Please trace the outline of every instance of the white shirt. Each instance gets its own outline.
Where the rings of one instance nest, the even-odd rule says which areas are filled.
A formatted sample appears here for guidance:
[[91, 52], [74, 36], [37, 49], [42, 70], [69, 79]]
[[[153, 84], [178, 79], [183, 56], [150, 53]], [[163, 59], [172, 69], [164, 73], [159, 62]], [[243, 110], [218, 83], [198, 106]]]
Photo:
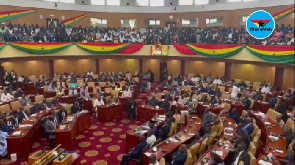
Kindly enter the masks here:
[[243, 151], [240, 151], [236, 158], [234, 162], [234, 165], [238, 165], [240, 156], [241, 155]]
[[190, 79], [194, 82], [198, 82], [199, 81], [199, 77], [194, 77]]
[[266, 88], [265, 86], [261, 89], [261, 93], [269, 93], [270, 92], [270, 88], [267, 86]]
[[6, 102], [7, 101], [11, 101], [14, 97], [9, 93], [8, 92], [5, 96], [4, 92], [1, 96], [1, 101]]
[[129, 91], [123, 91], [122, 96], [123, 97], [132, 97], [132, 93]]
[[104, 102], [101, 98], [100, 102], [97, 98], [94, 102], [93, 107], [104, 105]]
[[25, 118], [24, 121], [28, 119], [28, 118], [27, 114], [23, 111], [21, 112], [23, 113]]
[[236, 87], [238, 86], [233, 86], [232, 90], [231, 95], [232, 98], [236, 98], [238, 93], [240, 92], [240, 88]]
[[157, 162], [153, 164], [151, 163], [148, 165], [160, 165], [158, 161], [155, 161]]
[[155, 135], [151, 135], [151, 136], [147, 138], [146, 143], [147, 141], [147, 144], [151, 146], [155, 143], [156, 139]]
[[220, 84], [218, 85], [222, 84], [222, 81], [219, 79], [215, 79], [213, 82], [213, 84]]

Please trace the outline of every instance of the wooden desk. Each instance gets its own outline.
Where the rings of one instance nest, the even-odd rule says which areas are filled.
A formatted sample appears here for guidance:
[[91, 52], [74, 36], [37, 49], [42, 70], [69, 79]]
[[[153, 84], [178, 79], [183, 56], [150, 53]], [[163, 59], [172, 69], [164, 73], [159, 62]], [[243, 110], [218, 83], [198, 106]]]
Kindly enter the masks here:
[[188, 107], [184, 105], [178, 104], [174, 105], [171, 106], [171, 111], [174, 113], [176, 113], [177, 110], [183, 111], [181, 110], [188, 110]]
[[[63, 148], [67, 150], [72, 150], [73, 145], [74, 141], [79, 134], [80, 133], [89, 128], [90, 126], [90, 121], [91, 113], [82, 113], [76, 118], [74, 118], [72, 122], [68, 124], [60, 124], [60, 126], [56, 131], [56, 144], [61, 144], [61, 148]], [[61, 128], [65, 126], [69, 127], [67, 128], [69, 129], [63, 129]]]
[[97, 115], [98, 121], [106, 122], [112, 120], [116, 118], [121, 118], [122, 116], [122, 104], [117, 104], [119, 105], [110, 105], [98, 106], [97, 109]]
[[[261, 160], [271, 163], [273, 165], [280, 165], [282, 164], [278, 161], [275, 161], [271, 159], [271, 160], [268, 159], [267, 154], [260, 154], [258, 158], [257, 159], [256, 165], [257, 164], [258, 165], [262, 165], [262, 164], [258, 162]], [[265, 157], [265, 161], [264, 159]]]
[[200, 102], [197, 106], [197, 112], [196, 110], [197, 115], [201, 117], [201, 115], [202, 117], [204, 113], [206, 108], [208, 107], [210, 112], [214, 113], [215, 114], [220, 114], [220, 112], [224, 109], [220, 107], [215, 107], [209, 106], [209, 107], [206, 105], [200, 104]]
[[[261, 129], [262, 134], [261, 135], [261, 139], [264, 140], [265, 144], [265, 149], [264, 151], [266, 154], [271, 153], [275, 156], [277, 157], [284, 158], [286, 155], [286, 143], [287, 143], [285, 138], [279, 138], [277, 141], [273, 142], [267, 137], [272, 134], [272, 133], [276, 135], [281, 135], [283, 132], [277, 124], [278, 123], [274, 121], [262, 112], [253, 111], [252, 115], [253, 117], [256, 121], [257, 126]], [[269, 148], [273, 147], [275, 151], [276, 148], [279, 147], [282, 149], [283, 153], [274, 152], [274, 151]], [[266, 122], [270, 123], [270, 127], [265, 124], [265, 122]]]
[[[42, 110], [44, 111], [41, 111], [35, 115], [28, 118], [31, 120], [27, 120], [22, 123], [22, 125], [27, 124], [31, 124], [32, 126], [26, 129], [25, 127], [20, 127], [15, 129], [14, 132], [16, 131], [20, 131], [22, 132], [21, 136], [16, 136], [10, 135], [7, 139], [7, 155], [9, 155], [13, 153], [16, 153], [18, 158], [21, 159], [27, 159], [29, 155], [32, 145], [42, 137], [42, 132], [44, 132], [42, 127], [41, 124], [41, 119], [46, 116], [48, 116], [52, 114], [52, 110], [46, 110], [48, 111]], [[36, 120], [33, 124], [32, 120]]]
[[43, 95], [44, 93], [44, 88], [43, 87], [41, 88], [35, 88], [34, 86], [34, 94]]
[[137, 108], [136, 118], [139, 122], [140, 121], [146, 122], [153, 118], [156, 114], [161, 115], [165, 114], [164, 109], [160, 108], [156, 109], [157, 108], [147, 105], [143, 105], [138, 107]]
[[256, 101], [255, 100], [252, 110], [255, 111], [259, 111], [263, 113], [267, 113], [268, 109], [270, 108], [270, 104], [268, 102]]
[[231, 109], [234, 109], [235, 108], [238, 115], [241, 116], [242, 115], [242, 111], [245, 110], [245, 106], [241, 103], [237, 102], [234, 103], [230, 100], [228, 100], [225, 102], [231, 104]]
[[55, 97], [56, 96], [56, 92], [54, 91], [50, 92], [46, 92], [44, 93], [44, 97], [47, 98]]
[[88, 110], [90, 112], [94, 111], [93, 110], [92, 100], [83, 100], [83, 105], [82, 109], [84, 110]]
[[[229, 136], [222, 134], [221, 138], [202, 156], [193, 164], [196, 165], [203, 165], [202, 160], [205, 158], [210, 160], [211, 158], [211, 152], [214, 151], [222, 151], [223, 154], [222, 154], [221, 158], [224, 160], [228, 154], [229, 150], [229, 148], [232, 148], [233, 146], [233, 145], [229, 140], [225, 140], [224, 137], [227, 137], [227, 139], [232, 139], [236, 136], [235, 135], [234, 131], [236, 127], [234, 120], [231, 119], [227, 117], [221, 117], [224, 118], [222, 122], [226, 127], [224, 128], [229, 128], [229, 127], [233, 129], [232, 134], [232, 136]], [[222, 140], [224, 144], [221, 146], [219, 145], [219, 141]], [[225, 145], [227, 145], [227, 148], [225, 148]]]
[[35, 88], [34, 83], [23, 83], [23, 91], [27, 94], [35, 94]]
[[[174, 153], [180, 146], [181, 145], [186, 143], [193, 138], [194, 134], [198, 132], [199, 131], [201, 127], [201, 123], [200, 118], [197, 118], [197, 116], [192, 116], [194, 115], [190, 116], [188, 120], [189, 122], [183, 129], [176, 134], [170, 137], [175, 139], [177, 134], [180, 135], [180, 141], [176, 142], [171, 142], [168, 144], [165, 143], [165, 140], [157, 145], [156, 146], [158, 150], [158, 151], [155, 152], [150, 149], [143, 154], [142, 157], [142, 165], [149, 165], [149, 159], [146, 153], [151, 153], [156, 155], [157, 160], [159, 160], [164, 157], [166, 157]], [[184, 132], [185, 129], [189, 130], [187, 131], [189, 132]], [[166, 151], [165, 153], [161, 151]]]
[[[142, 129], [144, 128], [142, 127], [146, 125], [147, 124], [143, 124], [141, 125], [136, 128], [132, 130], [130, 130], [126, 132], [126, 152], [127, 152], [131, 149], [135, 147], [139, 144], [139, 136], [147, 134], [145, 133], [147, 132]], [[163, 121], [160, 121], [155, 124], [156, 127], [160, 128], [164, 123]], [[141, 131], [141, 134], [136, 134], [136, 130], [142, 130], [144, 131]]]
[[76, 97], [77, 96], [61, 96], [63, 97], [59, 97], [59, 102], [62, 103], [69, 104], [73, 104]]
[[127, 111], [127, 105], [130, 98], [122, 97], [118, 97], [119, 103], [122, 104], [122, 111], [126, 113]]

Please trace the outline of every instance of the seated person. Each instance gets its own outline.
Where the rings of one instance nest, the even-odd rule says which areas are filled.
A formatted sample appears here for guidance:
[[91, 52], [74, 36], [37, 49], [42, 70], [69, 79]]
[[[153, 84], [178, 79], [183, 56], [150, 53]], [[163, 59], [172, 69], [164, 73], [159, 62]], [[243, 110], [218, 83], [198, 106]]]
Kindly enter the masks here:
[[55, 92], [56, 87], [56, 83], [54, 83], [50, 80], [47, 85], [47, 88], [48, 92]]
[[127, 154], [123, 155], [123, 156], [121, 160], [120, 165], [127, 165], [131, 159], [139, 159], [141, 156], [141, 154], [144, 148], [147, 146], [146, 139], [142, 134], [139, 139], [139, 144], [129, 152]]
[[271, 95], [273, 96], [268, 100], [268, 102], [270, 106], [270, 108], [274, 109], [277, 103], [277, 99], [275, 94]]
[[174, 88], [172, 92], [171, 90], [171, 95], [172, 93], [175, 97], [180, 95], [179, 91], [175, 88]]
[[16, 92], [14, 94], [14, 98], [18, 98], [23, 96], [24, 94], [24, 92], [20, 89], [22, 88], [18, 88]]
[[194, 112], [195, 110], [195, 101], [192, 101], [194, 100], [190, 97], [186, 103], [185, 105], [188, 107], [188, 112]]
[[39, 81], [35, 83], [35, 88], [41, 89], [40, 88], [44, 87], [44, 83], [43, 82], [42, 83], [40, 79]]
[[219, 155], [217, 154], [211, 154], [212, 158], [209, 160], [208, 164], [213, 165], [225, 165], [223, 161]]
[[60, 110], [60, 111], [57, 112], [56, 115], [59, 122], [61, 122], [65, 119], [66, 119], [68, 115], [67, 112], [63, 106], [62, 106]]
[[52, 105], [55, 106], [59, 105], [60, 104], [59, 101], [56, 96], [54, 97], [53, 98], [51, 102]]
[[263, 96], [261, 92], [259, 91], [254, 95], [253, 99], [255, 100], [262, 101], [263, 100]]
[[207, 90], [207, 94], [210, 95], [215, 95], [215, 92], [214, 91], [210, 86]]
[[117, 91], [121, 91], [122, 89], [120, 85], [121, 84], [117, 84], [115, 87], [116, 92]]
[[245, 129], [247, 132], [249, 136], [253, 131], [254, 129], [253, 123], [251, 122], [253, 122], [251, 118], [249, 117], [247, 117], [246, 122], [246, 124], [243, 129]]
[[172, 111], [168, 111], [170, 112], [166, 113], [166, 118], [169, 118], [169, 121], [172, 123], [176, 122], [175, 121], [174, 115]]
[[254, 90], [253, 92], [253, 88], [254, 87], [250, 86], [248, 91], [246, 92], [245, 97], [247, 96], [247, 98], [253, 98], [255, 94]]
[[181, 111], [179, 110], [177, 110], [174, 116], [173, 116], [175, 120], [176, 123], [179, 123], [180, 121], [181, 115]]
[[9, 136], [7, 132], [4, 132], [0, 130], [0, 155], [2, 158], [6, 156], [7, 154], [7, 142], [6, 138]]
[[282, 116], [280, 115], [275, 117], [277, 118], [276, 119], [277, 123], [282, 130], [286, 129], [285, 128], [285, 123], [282, 119]]
[[202, 144], [201, 143], [203, 142], [203, 138], [201, 137], [199, 133], [195, 133], [194, 137], [193, 138], [192, 142], [191, 142], [186, 146], [189, 148], [195, 144], [198, 143]]
[[128, 90], [127, 86], [124, 91], [123, 91], [121, 96], [125, 98], [132, 97], [132, 92], [129, 90]]
[[286, 93], [283, 95], [287, 98], [292, 98], [293, 95], [291, 89], [287, 89]]
[[35, 102], [33, 106], [32, 106], [30, 110], [32, 116], [32, 114], [34, 114], [38, 113], [40, 110], [44, 110], [42, 106], [39, 106], [41, 105], [37, 102]]
[[228, 116], [228, 117], [234, 120], [236, 124], [239, 124], [240, 118], [239, 120], [239, 115], [237, 113], [235, 108], [234, 108], [230, 110], [229, 109]]
[[211, 128], [212, 127], [208, 126], [205, 128], [205, 134], [201, 137], [204, 139], [209, 138], [211, 135]]
[[82, 110], [79, 105], [78, 102], [75, 102], [71, 108], [71, 114], [73, 115], [77, 113], [82, 111]]
[[10, 129], [14, 130], [16, 128], [14, 127], [20, 126], [18, 125], [22, 122], [20, 121], [19, 120], [19, 115], [18, 111], [14, 110], [12, 113], [12, 116], [7, 120], [7, 124]]
[[220, 88], [217, 88], [216, 92], [215, 93], [215, 97], [216, 97], [220, 98], [222, 95], [222, 91], [221, 93]]
[[207, 125], [211, 123], [213, 118], [213, 116], [211, 112], [210, 113], [208, 108], [206, 108], [204, 113], [201, 119], [202, 119], [201, 122], [202, 127], [205, 127], [203, 128], [207, 127]]
[[227, 164], [232, 164], [237, 165], [242, 162], [243, 162], [244, 165], [250, 165], [250, 158], [247, 152], [247, 148], [245, 143], [243, 142], [238, 142], [240, 143], [236, 143], [236, 145], [234, 149], [230, 151], [229, 152], [225, 159], [224, 158], [224, 163]]
[[167, 162], [166, 165], [184, 165], [186, 161], [187, 157], [187, 148], [185, 144], [183, 144], [179, 147], [178, 151], [172, 154], [172, 162]]
[[119, 102], [118, 98], [113, 96], [114, 95], [111, 95], [110, 104], [119, 104]]
[[293, 133], [291, 128], [289, 127], [285, 127], [283, 134], [281, 136], [285, 138], [287, 143], [286, 144], [286, 148], [288, 148], [288, 147], [292, 142], [295, 137], [294, 138], [294, 133]]
[[148, 101], [148, 105], [153, 106], [158, 106], [159, 104], [159, 102], [156, 98], [154, 94], [151, 99]]
[[97, 88], [96, 92], [97, 90], [97, 96], [95, 97], [99, 98], [103, 98], [104, 96], [103, 92], [98, 88]]
[[207, 103], [208, 101], [207, 95], [202, 95], [202, 96], [199, 102]]
[[62, 88], [60, 88], [56, 95], [57, 97], [61, 97], [66, 95], [65, 94]]
[[90, 99], [89, 93], [82, 92], [80, 95], [80, 97], [82, 100], [86, 100]]
[[49, 116], [45, 122], [44, 126], [45, 132], [48, 136], [48, 137], [50, 140], [51, 145], [53, 148], [55, 144], [54, 139], [56, 138], [55, 133], [56, 129], [58, 126], [56, 121], [54, 120], [56, 120], [55, 115], [50, 115], [52, 116]]
[[155, 154], [151, 154], [149, 157], [149, 165], [160, 165], [158, 161], [157, 162], [157, 158]]
[[20, 123], [26, 121], [24, 120], [28, 120], [30, 115], [29, 116], [29, 112], [26, 110], [24, 110], [24, 107], [20, 107], [18, 120], [19, 120]]
[[155, 126], [155, 124], [156, 122], [152, 120], [149, 122], [149, 127], [152, 131], [153, 129], [153, 133], [158, 140], [159, 137], [159, 128]]
[[81, 96], [82, 94], [87, 95], [89, 94], [88, 89], [89, 88], [85, 85], [81, 88], [80, 87], [80, 92]]
[[242, 103], [244, 104], [245, 108], [245, 110], [250, 110], [251, 105], [251, 101], [247, 95], [245, 95], [245, 97]]
[[2, 132], [6, 132], [9, 136], [11, 134], [13, 130], [11, 130], [5, 122], [4, 119], [6, 117], [2, 116], [0, 118], [0, 129]]
[[164, 100], [164, 101], [161, 102], [160, 107], [161, 108], [163, 108], [166, 114], [170, 109], [170, 104], [168, 100], [167, 99], [166, 97]]
[[103, 99], [99, 97], [100, 98], [95, 99], [93, 106], [95, 108], [99, 106], [105, 105]]
[[246, 134], [248, 133], [242, 130], [237, 130], [236, 133], [236, 142], [235, 142], [236, 144], [242, 142], [244, 142], [247, 148], [249, 147], [250, 143], [250, 138], [248, 134]]
[[4, 92], [1, 96], [1, 101], [4, 102], [9, 102], [13, 100], [14, 98], [11, 94], [6, 91], [4, 91]]
[[69, 84], [68, 89], [69, 87], [69, 91], [68, 95], [73, 96], [71, 95], [76, 95], [79, 93], [77, 91], [78, 85], [76, 81], [72, 80]]
[[153, 129], [152, 131], [151, 129], [147, 131], [147, 140], [146, 138], [147, 145], [152, 146], [153, 146], [153, 145], [156, 141], [156, 137], [153, 133]]
[[170, 131], [171, 125], [170, 119], [166, 117], [165, 119], [165, 123], [164, 124], [159, 131], [159, 137], [163, 140], [167, 139], [168, 135]]
[[235, 97], [235, 101], [240, 102], [244, 101], [243, 100], [242, 94], [240, 93], [238, 93], [236, 99]]
[[21, 106], [25, 106], [30, 105], [31, 101], [30, 98], [23, 94], [21, 97], [21, 99], [19, 101]]
[[265, 83], [260, 92], [262, 93], [266, 93], [265, 94], [270, 92], [270, 89], [267, 83]]
[[212, 97], [214, 98], [211, 100], [211, 105], [214, 105], [219, 103], [218, 99], [216, 97]]
[[243, 128], [244, 125], [241, 123], [240, 122], [237, 126], [237, 127], [235, 131], [236, 134], [239, 134], [237, 132], [243, 131], [243, 135], [247, 137], [249, 140], [250, 138], [250, 136], [246, 130], [244, 129]]
[[185, 105], [187, 102], [188, 101], [187, 98], [186, 99], [184, 95], [182, 95], [181, 98], [178, 99], [177, 103], [183, 105]]

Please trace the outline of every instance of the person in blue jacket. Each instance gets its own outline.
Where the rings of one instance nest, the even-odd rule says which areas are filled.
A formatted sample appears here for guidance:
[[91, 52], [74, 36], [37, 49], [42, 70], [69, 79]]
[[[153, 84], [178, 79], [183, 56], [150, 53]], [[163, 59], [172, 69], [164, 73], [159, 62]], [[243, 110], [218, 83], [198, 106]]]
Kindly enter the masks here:
[[184, 144], [183, 144], [179, 147], [178, 151], [172, 154], [172, 161], [171, 163], [169, 162], [166, 163], [166, 165], [184, 165], [186, 161], [187, 157], [187, 146]]

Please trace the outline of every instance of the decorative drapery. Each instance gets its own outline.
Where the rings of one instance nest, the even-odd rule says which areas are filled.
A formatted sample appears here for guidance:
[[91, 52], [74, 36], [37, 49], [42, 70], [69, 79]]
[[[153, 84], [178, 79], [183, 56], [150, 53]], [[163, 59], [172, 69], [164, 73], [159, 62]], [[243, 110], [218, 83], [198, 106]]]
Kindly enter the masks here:
[[276, 22], [277, 22], [290, 14], [294, 11], [294, 7], [294, 6], [287, 9], [272, 15], [275, 21]]
[[52, 54], [63, 50], [71, 46], [73, 44], [71, 43], [31, 43], [13, 42], [15, 43], [10, 43], [8, 44], [15, 48], [21, 51], [23, 51], [30, 54], [41, 54], [39, 55], [46, 54]]
[[255, 45], [248, 45], [244, 47], [253, 55], [265, 61], [270, 63], [281, 64], [293, 64], [294, 62], [294, 47], [292, 46], [273, 46]]
[[0, 41], [0, 51], [5, 47], [6, 43], [1, 42], [3, 43], [1, 43]]
[[189, 44], [185, 46], [175, 45], [173, 45], [176, 50], [182, 54], [186, 54], [190, 55], [195, 54], [203, 56], [210, 58], [227, 58], [235, 55], [243, 49], [243, 46], [241, 45], [219, 45], [201, 44]]
[[77, 46], [83, 50], [93, 54], [133, 54], [141, 49], [144, 45], [145, 44], [134, 44], [116, 43], [80, 43], [76, 43]]
[[37, 9], [31, 9], [27, 10], [18, 10], [4, 11], [0, 12], [0, 22], [4, 22], [8, 21], [21, 17], [31, 14], [37, 11], [35, 10]]
[[60, 22], [60, 23], [65, 25], [66, 27], [71, 26], [76, 23], [87, 17], [89, 13], [86, 13], [75, 17], [69, 18]]

